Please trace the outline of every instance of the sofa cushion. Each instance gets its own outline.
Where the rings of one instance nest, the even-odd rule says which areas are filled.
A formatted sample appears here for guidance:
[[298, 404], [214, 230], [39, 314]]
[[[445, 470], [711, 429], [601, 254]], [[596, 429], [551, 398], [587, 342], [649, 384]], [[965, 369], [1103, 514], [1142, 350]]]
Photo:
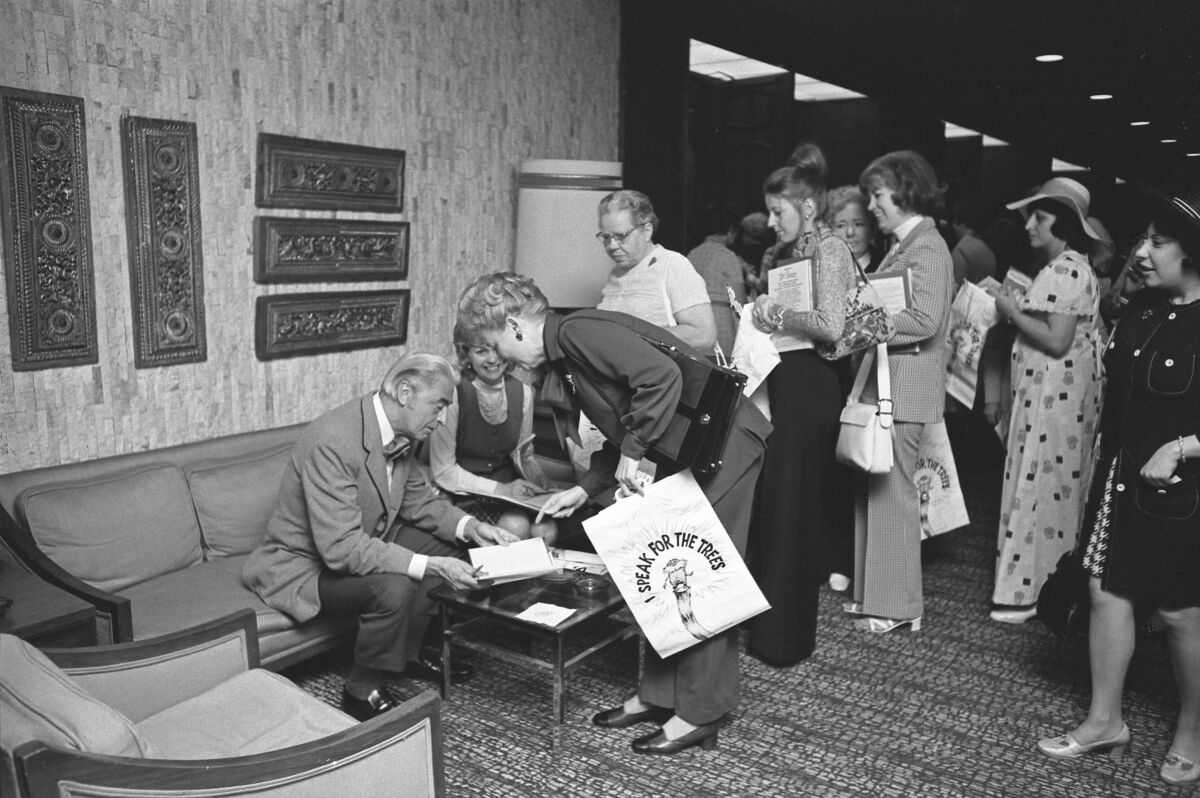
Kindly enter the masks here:
[[132, 757], [159, 756], [157, 752], [143, 737], [136, 726], [123, 715], [97, 699], [63, 672], [33, 646], [11, 635], [0, 634], [0, 747], [8, 755], [21, 744], [35, 739], [57, 747], [92, 753]]
[[139, 727], [144, 737], [152, 742], [163, 758], [188, 760], [252, 755], [313, 741], [354, 726], [355, 722], [350, 716], [309, 695], [281, 676], [255, 668], [239, 674], [204, 693], [175, 705], [142, 721]]
[[287, 444], [257, 453], [231, 459], [209, 459], [191, 465], [185, 468], [208, 559], [252, 552], [265, 535], [267, 523], [277, 503], [279, 486], [293, 447]]
[[242, 567], [249, 555], [236, 555], [203, 563], [148, 580], [122, 591], [121, 595], [130, 599], [135, 639], [142, 640], [197, 625], [246, 608], [255, 609], [257, 629], [260, 635], [297, 626], [296, 621], [263, 603], [257, 595], [243, 585], [241, 573]]
[[202, 560], [200, 532], [184, 475], [180, 467], [162, 462], [85, 481], [41, 484], [23, 490], [17, 500], [18, 519], [28, 526], [40, 549], [65, 570], [102, 590], [116, 592], [150, 578], [198, 563]]

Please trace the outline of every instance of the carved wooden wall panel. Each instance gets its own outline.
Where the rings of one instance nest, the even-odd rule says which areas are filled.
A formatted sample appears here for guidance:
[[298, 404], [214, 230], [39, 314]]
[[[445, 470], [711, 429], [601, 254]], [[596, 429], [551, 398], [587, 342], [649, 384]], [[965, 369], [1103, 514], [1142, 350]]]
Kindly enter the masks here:
[[405, 151], [333, 143], [268, 134], [259, 134], [256, 191], [256, 204], [261, 207], [400, 212], [403, 208]]
[[122, 138], [133, 316], [135, 366], [139, 368], [205, 361], [206, 355], [197, 129], [195, 123], [126, 116], [122, 120]]
[[401, 344], [406, 341], [409, 300], [409, 291], [405, 290], [320, 292], [276, 295], [258, 297], [256, 303], [256, 356], [261, 360]]
[[13, 370], [25, 371], [99, 362], [89, 205], [84, 107], [80, 98], [0, 87], [0, 130], [5, 148], [0, 166], [0, 212], [3, 218], [9, 320]]
[[260, 283], [395, 280], [407, 280], [409, 229], [408, 222], [391, 222], [257, 217], [254, 228], [255, 280]]

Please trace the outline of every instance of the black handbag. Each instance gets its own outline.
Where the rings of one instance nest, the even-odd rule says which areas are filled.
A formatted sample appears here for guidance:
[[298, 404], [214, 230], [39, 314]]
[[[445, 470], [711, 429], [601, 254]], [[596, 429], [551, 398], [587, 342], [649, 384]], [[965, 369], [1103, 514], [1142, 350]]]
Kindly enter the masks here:
[[1063, 639], [1087, 632], [1090, 608], [1088, 585], [1089, 576], [1083, 566], [1082, 557], [1078, 552], [1072, 551], [1062, 555], [1055, 568], [1043, 585], [1038, 597], [1036, 606], [1037, 618], [1059, 637]]
[[643, 339], [670, 357], [679, 369], [682, 378], [681, 395], [673, 416], [665, 432], [651, 447], [656, 452], [699, 473], [710, 473], [720, 468], [726, 443], [747, 381], [747, 375], [690, 353], [670, 344], [642, 335]]

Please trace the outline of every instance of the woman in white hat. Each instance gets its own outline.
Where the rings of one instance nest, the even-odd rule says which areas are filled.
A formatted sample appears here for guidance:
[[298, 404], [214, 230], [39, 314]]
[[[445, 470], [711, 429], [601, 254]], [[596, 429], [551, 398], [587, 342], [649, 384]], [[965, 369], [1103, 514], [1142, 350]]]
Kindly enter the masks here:
[[1075, 546], [1099, 408], [1100, 378], [1098, 356], [1101, 332], [1098, 283], [1087, 256], [1101, 236], [1087, 220], [1090, 196], [1085, 186], [1068, 178], [1052, 178], [1031, 196], [1006, 206], [1025, 215], [1025, 227], [1035, 257], [1044, 263], [1027, 292], [995, 291], [997, 311], [1002, 320], [1014, 326], [1017, 334], [1011, 357], [1012, 405], [998, 539], [992, 620], [1020, 624], [1033, 617], [1039, 590], [1061, 556]]
[[1135, 645], [1135, 605], [1156, 608], [1162, 617], [1180, 699], [1178, 720], [1159, 772], [1163, 781], [1178, 785], [1200, 783], [1200, 442], [1200, 381], [1196, 367], [1200, 357], [1200, 185], [1175, 197], [1153, 196], [1152, 221], [1133, 254], [1133, 267], [1154, 293], [1138, 311], [1123, 317], [1104, 355], [1107, 375], [1099, 457], [1083, 524], [1083, 566], [1089, 577], [1090, 612], [1089, 639], [1091, 698], [1087, 718], [1068, 733], [1039, 741], [1039, 750], [1053, 758], [1075, 758], [1097, 751], [1118, 760], [1132, 737], [1121, 712], [1123, 687]]

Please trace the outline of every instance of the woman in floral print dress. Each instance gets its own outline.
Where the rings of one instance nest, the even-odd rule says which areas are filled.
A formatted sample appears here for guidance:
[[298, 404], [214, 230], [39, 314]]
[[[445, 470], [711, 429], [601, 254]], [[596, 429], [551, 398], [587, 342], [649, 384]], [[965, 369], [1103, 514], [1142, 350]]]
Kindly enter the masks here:
[[1062, 554], [1074, 547], [1078, 534], [1099, 408], [1100, 384], [1099, 352], [1101, 331], [1097, 279], [1085, 254], [1099, 236], [1086, 220], [1090, 196], [1084, 186], [1068, 178], [1053, 178], [1034, 195], [1007, 207], [1022, 210], [1033, 251], [1046, 262], [1025, 296], [1001, 292], [996, 295], [997, 313], [1018, 331], [1012, 354], [1012, 406], [999, 526], [992, 620], [1020, 624], [1034, 616], [1038, 592]]

